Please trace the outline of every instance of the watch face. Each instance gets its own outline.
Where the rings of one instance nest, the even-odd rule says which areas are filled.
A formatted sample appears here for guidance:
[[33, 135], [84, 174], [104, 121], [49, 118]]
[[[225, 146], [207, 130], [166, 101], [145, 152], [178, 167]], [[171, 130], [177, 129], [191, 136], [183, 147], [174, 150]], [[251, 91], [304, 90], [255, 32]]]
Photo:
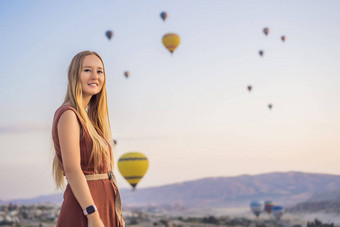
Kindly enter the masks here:
[[95, 212], [95, 210], [94, 206], [90, 206], [86, 208], [87, 213], [90, 214], [94, 212]]

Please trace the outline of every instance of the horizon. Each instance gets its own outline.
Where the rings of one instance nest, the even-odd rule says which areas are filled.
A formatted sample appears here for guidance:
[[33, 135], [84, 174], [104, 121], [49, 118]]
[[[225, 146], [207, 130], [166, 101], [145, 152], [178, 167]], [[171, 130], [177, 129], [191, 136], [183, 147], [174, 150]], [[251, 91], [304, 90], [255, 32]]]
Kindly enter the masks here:
[[[297, 171], [289, 171], [285, 172], [279, 171], [275, 171], [277, 172], [272, 172], [256, 174], [244, 174], [233, 176], [214, 176], [195, 179], [191, 179], [186, 181], [167, 183], [162, 185], [158, 185], [142, 187], [137, 187], [137, 190], [150, 189], [159, 187], [163, 187], [181, 184], [185, 183], [189, 183], [197, 181], [199, 181], [207, 179], [228, 178], [235, 178], [243, 176], [248, 176], [253, 177], [263, 175], [265, 175], [283, 173], [290, 174], [288, 173], [304, 174], [319, 175], [340, 176], [340, 174], [336, 174], [318, 173], [313, 173]], [[32, 197], [22, 198], [12, 198], [6, 199], [0, 198], [0, 201], [7, 202], [9, 202], [15, 200], [27, 200], [48, 196], [50, 196], [64, 194], [62, 193], [64, 192], [59, 190], [59, 192], [55, 192], [51, 194], [43, 194]], [[131, 191], [131, 187], [120, 187], [120, 190], [127, 190]]]

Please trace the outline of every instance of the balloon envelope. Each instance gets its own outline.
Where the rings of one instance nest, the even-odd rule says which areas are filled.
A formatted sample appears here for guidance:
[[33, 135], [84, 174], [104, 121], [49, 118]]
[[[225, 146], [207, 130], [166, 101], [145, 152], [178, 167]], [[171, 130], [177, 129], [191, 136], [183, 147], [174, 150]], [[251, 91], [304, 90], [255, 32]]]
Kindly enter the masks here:
[[268, 108], [271, 109], [272, 109], [273, 105], [272, 104], [268, 104]]
[[124, 75], [127, 79], [130, 75], [129, 71], [125, 71], [124, 74]]
[[281, 36], [282, 43], [283, 42], [285, 42], [286, 38], [287, 37], [283, 35], [284, 36]]
[[263, 50], [259, 50], [259, 52], [258, 52], [261, 57], [264, 55], [264, 51]]
[[118, 168], [121, 174], [128, 182], [134, 189], [136, 186], [143, 177], [147, 171], [149, 164], [148, 158], [142, 153], [138, 152], [128, 152], [130, 153], [126, 153], [119, 158], [118, 163]]
[[258, 217], [262, 211], [263, 209], [263, 203], [261, 201], [257, 200], [253, 201], [250, 204], [251, 211]]
[[282, 206], [274, 206], [272, 209], [273, 214], [276, 220], [279, 221], [282, 216], [284, 212], [284, 210]]
[[270, 28], [266, 27], [263, 29], [264, 34], [267, 36], [268, 35], [270, 30], [268, 29]]
[[168, 16], [167, 12], [163, 12], [165, 11], [161, 12], [160, 16], [164, 22], [166, 20]]
[[274, 205], [271, 201], [265, 201], [264, 209], [266, 213], [267, 212], [269, 215], [272, 211], [272, 209]]
[[162, 39], [163, 45], [171, 52], [169, 53], [173, 53], [174, 51], [178, 46], [180, 42], [180, 38], [177, 34], [173, 33], [168, 33], [164, 35]]
[[252, 86], [250, 84], [247, 88], [249, 92], [252, 90]]
[[114, 33], [110, 30], [107, 30], [109, 31], [105, 31], [107, 32], [105, 33], [107, 38], [110, 40], [112, 38], [113, 34]]

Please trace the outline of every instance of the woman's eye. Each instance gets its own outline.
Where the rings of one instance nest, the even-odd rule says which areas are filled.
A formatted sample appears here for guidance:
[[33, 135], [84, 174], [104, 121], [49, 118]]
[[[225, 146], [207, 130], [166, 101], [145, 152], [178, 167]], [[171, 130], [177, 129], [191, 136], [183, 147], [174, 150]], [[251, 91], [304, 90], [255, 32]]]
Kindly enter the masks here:
[[86, 69], [83, 71], [87, 72], [91, 72], [91, 70], [90, 69]]
[[99, 70], [98, 73], [101, 74], [104, 72]]

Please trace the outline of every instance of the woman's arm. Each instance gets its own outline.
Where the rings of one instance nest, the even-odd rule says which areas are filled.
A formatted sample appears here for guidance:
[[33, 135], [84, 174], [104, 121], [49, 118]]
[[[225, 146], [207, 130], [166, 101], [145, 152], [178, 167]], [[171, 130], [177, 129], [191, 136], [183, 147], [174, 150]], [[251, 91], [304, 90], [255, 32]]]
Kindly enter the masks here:
[[[66, 110], [61, 116], [58, 122], [57, 126], [59, 139], [63, 165], [66, 177], [74, 195], [83, 210], [87, 207], [94, 204], [86, 179], [83, 173], [81, 168], [80, 147], [80, 128], [76, 114], [71, 110]], [[87, 215], [89, 226], [104, 226], [100, 218], [98, 211], [97, 211], [89, 215]]]

